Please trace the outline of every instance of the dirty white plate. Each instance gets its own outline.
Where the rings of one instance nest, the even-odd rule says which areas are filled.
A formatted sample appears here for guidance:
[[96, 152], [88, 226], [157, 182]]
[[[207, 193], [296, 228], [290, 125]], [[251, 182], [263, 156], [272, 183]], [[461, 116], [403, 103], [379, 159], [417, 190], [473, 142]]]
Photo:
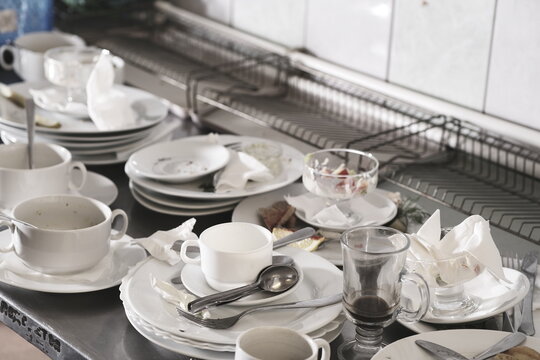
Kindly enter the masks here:
[[[404, 338], [390, 344], [385, 347], [374, 356], [371, 360], [401, 360], [405, 359], [424, 360], [430, 360], [434, 359], [433, 355], [415, 344], [415, 340], [427, 340], [447, 347], [469, 358], [481, 352], [501, 339], [510, 333], [507, 332], [488, 330], [443, 330], [416, 335]], [[540, 352], [540, 339], [528, 337], [522, 345], [530, 347]]]
[[[86, 181], [81, 190], [77, 191], [72, 191], [73, 194], [77, 194], [89, 197], [105, 203], [107, 205], [111, 205], [116, 199], [118, 195], [118, 189], [115, 183], [108, 178], [100, 174], [88, 170]], [[80, 172], [76, 171], [73, 175], [74, 183], [79, 185], [80, 181]]]
[[210, 143], [201, 139], [195, 140], [188, 138], [184, 138], [178, 140], [163, 142], [146, 147], [132, 154], [128, 161], [132, 170], [138, 175], [160, 181], [174, 183], [182, 183], [191, 181], [217, 171], [226, 165], [229, 160], [229, 152], [224, 146]]

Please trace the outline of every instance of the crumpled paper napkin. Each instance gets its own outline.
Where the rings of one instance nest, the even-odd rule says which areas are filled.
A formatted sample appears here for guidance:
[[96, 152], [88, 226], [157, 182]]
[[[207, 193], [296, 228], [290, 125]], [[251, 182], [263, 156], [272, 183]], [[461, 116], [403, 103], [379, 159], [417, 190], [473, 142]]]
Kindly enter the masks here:
[[[171, 283], [157, 279], [154, 275], [150, 274], [150, 282], [153, 289], [155, 291], [159, 294], [162, 299], [180, 308], [185, 311], [189, 311], [187, 307], [189, 303], [197, 298], [196, 296], [190, 293], [183, 289], [179, 289], [172, 285]], [[203, 310], [199, 313], [203, 317], [209, 317], [209, 313], [208, 310]]]
[[66, 93], [64, 90], [54, 87], [48, 87], [41, 89], [28, 89], [36, 105], [44, 109], [51, 111], [66, 112], [72, 114], [76, 114], [80, 116], [87, 116], [88, 112], [87, 106], [85, 103], [74, 101], [66, 101]]
[[446, 262], [441, 262], [438, 268], [438, 275], [445, 283], [452, 284], [457, 282], [462, 278], [471, 277], [471, 272], [478, 273], [479, 269], [477, 265], [482, 265], [493, 275], [497, 278], [508, 282], [503, 271], [501, 257], [490, 233], [489, 222], [478, 215], [472, 215], [456, 226], [441, 239], [440, 212], [438, 209], [411, 238], [411, 245], [408, 255], [409, 259], [415, 260], [441, 260], [451, 258], [464, 253], [466, 261]]
[[197, 219], [191, 218], [175, 228], [167, 231], [158, 231], [146, 238], [141, 238], [134, 241], [142, 246], [154, 257], [171, 265], [175, 265], [181, 261], [181, 257], [177, 251], [171, 249], [172, 245], [178, 240], [183, 240], [198, 239], [197, 235], [192, 232], [192, 231]]
[[[345, 226], [357, 224], [361, 221], [366, 225], [373, 223], [381, 218], [385, 218], [393, 212], [395, 207], [381, 202], [377, 195], [371, 194], [355, 197], [348, 201], [344, 201], [340, 202], [339, 206], [335, 204], [328, 206], [326, 199], [317, 196], [308, 192], [297, 196], [285, 196], [285, 199], [290, 205], [303, 212], [306, 219], [324, 226]], [[347, 212], [355, 215], [354, 217], [346, 216]]]
[[88, 114], [96, 126], [100, 130], [111, 130], [122, 129], [135, 123], [135, 117], [128, 98], [124, 93], [114, 88], [114, 70], [110, 54], [106, 53], [102, 53], [92, 72], [89, 77], [86, 87]]
[[220, 175], [218, 175], [215, 187], [215, 193], [222, 193], [230, 191], [234, 189], [243, 189], [246, 185], [248, 181], [262, 182], [271, 181], [274, 177], [268, 168], [255, 158], [243, 152], [238, 152], [229, 150], [231, 155], [228, 163]]

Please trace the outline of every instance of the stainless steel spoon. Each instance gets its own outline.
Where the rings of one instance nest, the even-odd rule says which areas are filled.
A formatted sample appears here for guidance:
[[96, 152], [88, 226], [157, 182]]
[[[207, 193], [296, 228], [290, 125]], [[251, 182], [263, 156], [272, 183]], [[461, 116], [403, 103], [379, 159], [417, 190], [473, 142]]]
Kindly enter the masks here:
[[37, 229], [37, 227], [31, 224], [21, 220], [19, 220], [9, 216], [2, 213], [0, 213], [0, 219], [5, 219], [13, 222], [22, 224], [31, 228]]
[[34, 100], [28, 97], [25, 101], [26, 116], [27, 134], [27, 141], [28, 163], [28, 169], [34, 169], [33, 155], [33, 151], [35, 119], [35, 114], [34, 116], [35, 108]]
[[299, 281], [299, 275], [297, 270], [293, 266], [275, 265], [270, 265], [260, 272], [257, 279], [254, 283], [234, 289], [199, 298], [189, 303], [187, 307], [190, 312], [197, 312], [212, 306], [217, 306], [232, 302], [259, 291], [266, 291], [274, 293], [281, 293], [293, 287]]

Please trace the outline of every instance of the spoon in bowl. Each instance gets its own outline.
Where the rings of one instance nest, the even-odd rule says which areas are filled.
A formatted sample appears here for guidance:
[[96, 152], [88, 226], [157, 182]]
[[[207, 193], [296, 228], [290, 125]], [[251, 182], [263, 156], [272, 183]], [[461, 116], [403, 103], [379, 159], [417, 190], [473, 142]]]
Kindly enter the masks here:
[[3, 219], [8, 220], [12, 222], [19, 223], [31, 228], [36, 229], [38, 228], [36, 226], [21, 220], [19, 220], [9, 216], [2, 213], [0, 213], [0, 219]]
[[277, 294], [288, 290], [298, 283], [299, 277], [298, 271], [293, 266], [281, 265], [270, 265], [262, 270], [259, 274], [257, 279], [254, 283], [234, 289], [199, 298], [190, 302], [187, 307], [190, 312], [198, 312], [206, 308], [213, 306], [217, 306], [229, 303], [259, 291], [265, 291]]

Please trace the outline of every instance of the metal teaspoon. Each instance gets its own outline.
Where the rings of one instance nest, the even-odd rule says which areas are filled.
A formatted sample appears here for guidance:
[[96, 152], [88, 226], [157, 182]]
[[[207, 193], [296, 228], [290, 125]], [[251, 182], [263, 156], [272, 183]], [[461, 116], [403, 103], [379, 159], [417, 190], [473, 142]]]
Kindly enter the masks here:
[[276, 265], [270, 265], [260, 272], [257, 279], [254, 283], [234, 289], [199, 298], [189, 303], [187, 307], [190, 312], [197, 312], [202, 310], [211, 306], [217, 306], [235, 301], [239, 299], [259, 291], [266, 291], [274, 293], [280, 293], [289, 289], [297, 283], [299, 279], [299, 275], [296, 269], [292, 266]]

